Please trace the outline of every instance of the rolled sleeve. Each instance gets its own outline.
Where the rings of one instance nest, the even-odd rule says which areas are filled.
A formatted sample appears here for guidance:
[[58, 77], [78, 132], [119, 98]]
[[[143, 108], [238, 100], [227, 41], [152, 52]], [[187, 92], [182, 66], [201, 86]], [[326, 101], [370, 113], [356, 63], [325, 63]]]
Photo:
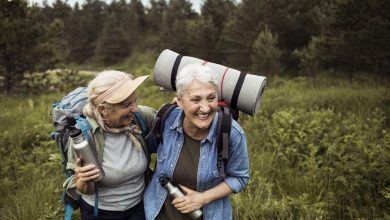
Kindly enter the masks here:
[[228, 177], [225, 178], [224, 181], [229, 187], [232, 191], [232, 192], [236, 194], [237, 193], [241, 191], [247, 184], [249, 179], [249, 177], [247, 177], [237, 178], [228, 176]]

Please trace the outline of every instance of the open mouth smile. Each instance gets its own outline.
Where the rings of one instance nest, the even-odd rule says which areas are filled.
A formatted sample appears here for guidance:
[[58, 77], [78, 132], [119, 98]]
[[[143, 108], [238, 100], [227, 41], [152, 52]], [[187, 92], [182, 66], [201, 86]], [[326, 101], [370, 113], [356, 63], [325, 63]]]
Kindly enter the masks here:
[[202, 120], [207, 120], [209, 118], [209, 114], [198, 114], [196, 115], [198, 119], [204, 121]]

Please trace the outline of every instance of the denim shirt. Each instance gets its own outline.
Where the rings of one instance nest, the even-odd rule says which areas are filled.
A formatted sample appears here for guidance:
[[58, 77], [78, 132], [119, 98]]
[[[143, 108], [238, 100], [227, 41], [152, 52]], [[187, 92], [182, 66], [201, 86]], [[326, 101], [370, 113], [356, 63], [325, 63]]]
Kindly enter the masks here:
[[[245, 187], [249, 179], [249, 166], [246, 137], [242, 129], [236, 121], [232, 120], [232, 125], [229, 142], [229, 152], [227, 163], [224, 165], [226, 174], [225, 180], [221, 175], [217, 167], [217, 148], [216, 144], [217, 134], [217, 124], [218, 118], [217, 113], [214, 117], [207, 136], [201, 143], [197, 177], [197, 191], [202, 192], [212, 188], [224, 181], [234, 193], [237, 193]], [[173, 173], [181, 151], [184, 142], [183, 129], [183, 112], [180, 108], [176, 108], [166, 119], [163, 135], [163, 142], [159, 144], [157, 151], [157, 164], [154, 176], [144, 195], [144, 202], [146, 219], [155, 219], [162, 207], [167, 195], [166, 189], [161, 186], [158, 179], [162, 176], [172, 179]], [[202, 208], [204, 220], [213, 219], [232, 219], [232, 211], [229, 196], [210, 202]]]

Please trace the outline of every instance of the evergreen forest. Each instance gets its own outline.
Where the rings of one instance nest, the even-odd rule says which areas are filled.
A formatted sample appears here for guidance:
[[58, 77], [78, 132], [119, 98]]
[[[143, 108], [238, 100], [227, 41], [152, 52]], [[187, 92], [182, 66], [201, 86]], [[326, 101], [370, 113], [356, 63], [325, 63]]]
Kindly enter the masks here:
[[[86, 0], [72, 5], [65, 0], [37, 4], [26, 0], [0, 0], [0, 102], [2, 106], [0, 113], [0, 220], [63, 219], [65, 210], [61, 203], [62, 185], [64, 180], [62, 162], [57, 146], [50, 136], [53, 129], [51, 109], [53, 103], [78, 86], [86, 86], [97, 72], [107, 69], [121, 70], [137, 76], [147, 74], [152, 75], [157, 56], [166, 48], [186, 56], [199, 58], [253, 74], [267, 77], [268, 81], [263, 100], [256, 115], [251, 116], [241, 113], [238, 121], [247, 135], [250, 166], [250, 182], [242, 192], [230, 196], [234, 219], [368, 219], [390, 219], [390, 0], [203, 0], [199, 11], [194, 10], [190, 0], [150, 0], [147, 5], [140, 0]], [[171, 101], [175, 94], [171, 92], [162, 92], [149, 78], [138, 93], [140, 103], [157, 109], [164, 103]], [[73, 219], [79, 219], [79, 210], [73, 214]]]

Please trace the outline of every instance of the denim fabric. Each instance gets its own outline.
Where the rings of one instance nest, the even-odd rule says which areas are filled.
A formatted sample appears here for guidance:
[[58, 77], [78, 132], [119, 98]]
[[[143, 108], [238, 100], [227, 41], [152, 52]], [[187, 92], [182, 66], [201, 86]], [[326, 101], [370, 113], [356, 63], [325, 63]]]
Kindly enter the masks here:
[[[249, 166], [246, 137], [243, 131], [236, 121], [232, 120], [232, 125], [229, 143], [229, 157], [225, 169], [227, 175], [224, 180], [217, 167], [217, 149], [216, 145], [218, 116], [216, 114], [213, 120], [207, 137], [201, 141], [200, 153], [197, 178], [197, 191], [202, 192], [212, 188], [224, 181], [231, 189], [235, 193], [240, 191], [247, 185], [249, 178]], [[156, 170], [151, 182], [146, 191], [144, 197], [145, 215], [147, 219], [155, 219], [163, 205], [167, 195], [167, 191], [160, 184], [158, 180], [161, 176], [165, 176], [171, 179], [184, 141], [182, 124], [183, 116], [183, 112], [180, 108], [176, 108], [166, 120], [163, 135], [163, 141], [159, 146], [157, 152], [157, 163]], [[204, 219], [221, 219], [225, 220], [232, 219], [232, 211], [229, 196], [213, 201], [202, 208]]]

